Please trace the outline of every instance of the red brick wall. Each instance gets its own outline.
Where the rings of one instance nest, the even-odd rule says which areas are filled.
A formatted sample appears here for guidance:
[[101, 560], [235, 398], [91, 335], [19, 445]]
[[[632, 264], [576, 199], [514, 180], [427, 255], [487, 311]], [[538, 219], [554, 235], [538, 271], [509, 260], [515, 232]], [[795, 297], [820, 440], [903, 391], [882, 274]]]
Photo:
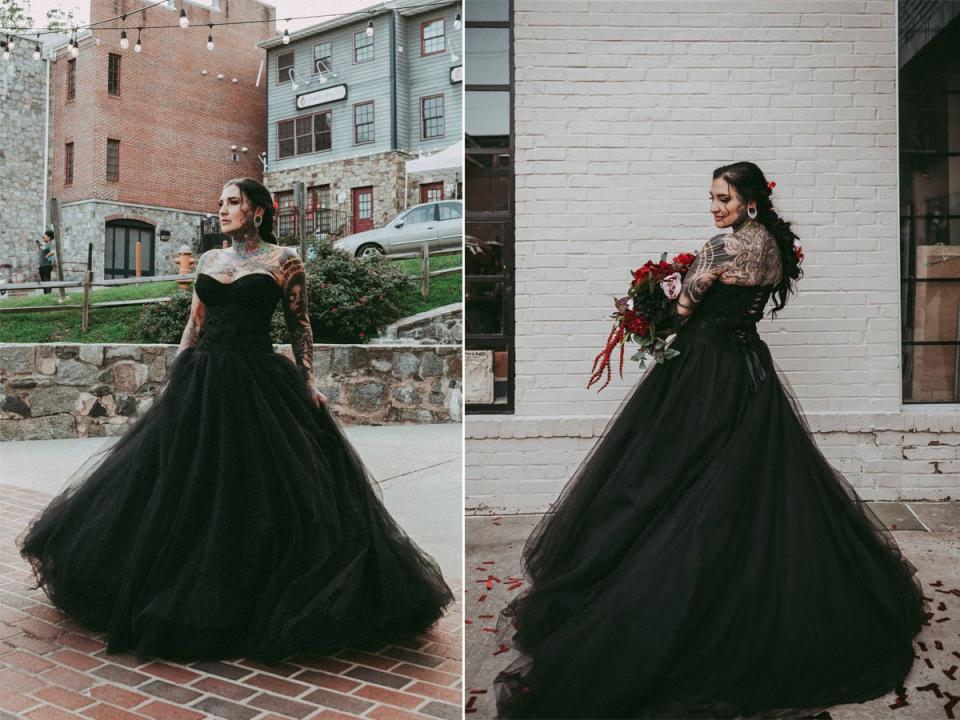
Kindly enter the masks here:
[[[275, 10], [252, 0], [220, 0], [220, 12], [184, 2], [191, 24], [187, 30], [175, 27], [142, 31], [143, 52], [134, 53], [138, 25], [178, 25], [179, 11], [160, 6], [127, 17], [129, 49], [119, 49], [120, 30], [101, 30], [82, 42], [77, 62], [76, 99], [67, 103], [66, 90], [68, 50], [61, 50], [52, 71], [53, 144], [51, 196], [67, 202], [89, 199], [101, 199], [213, 213], [224, 181], [239, 176], [262, 177], [262, 166], [256, 156], [266, 145], [266, 86], [254, 87], [259, 64], [265, 53], [253, 45], [275, 33], [273, 22], [214, 27], [215, 50], [207, 50], [208, 23], [274, 18]], [[91, 23], [145, 7], [139, 0], [91, 0]], [[120, 139], [120, 182], [106, 182], [106, 139]], [[108, 53], [121, 54], [120, 97], [109, 96], [107, 90]], [[64, 143], [75, 142], [73, 185], [64, 185]], [[236, 163], [231, 160], [230, 145], [250, 148]], [[121, 21], [109, 21], [104, 26], [119, 26]]]

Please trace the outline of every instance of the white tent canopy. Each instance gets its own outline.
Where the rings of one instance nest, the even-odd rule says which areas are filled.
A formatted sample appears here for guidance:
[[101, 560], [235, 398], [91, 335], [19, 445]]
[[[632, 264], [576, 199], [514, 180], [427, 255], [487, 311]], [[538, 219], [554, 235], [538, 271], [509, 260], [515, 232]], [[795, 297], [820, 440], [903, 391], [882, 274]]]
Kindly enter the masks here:
[[464, 143], [462, 139], [460, 141], [445, 148], [435, 153], [406, 161], [405, 166], [404, 201], [406, 208], [409, 175], [432, 172], [440, 170], [451, 169], [459, 170], [463, 167], [464, 149]]

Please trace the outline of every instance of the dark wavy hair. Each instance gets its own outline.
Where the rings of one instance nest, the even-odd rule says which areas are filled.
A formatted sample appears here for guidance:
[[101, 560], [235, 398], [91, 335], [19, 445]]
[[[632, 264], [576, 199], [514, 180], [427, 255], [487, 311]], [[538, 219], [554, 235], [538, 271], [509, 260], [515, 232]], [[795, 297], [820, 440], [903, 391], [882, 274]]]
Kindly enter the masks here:
[[261, 237], [264, 241], [276, 243], [277, 239], [273, 232], [274, 217], [275, 213], [272, 195], [262, 183], [250, 177], [231, 179], [225, 183], [224, 187], [232, 185], [238, 187], [252, 208], [264, 208], [263, 220], [258, 230]]
[[798, 237], [791, 229], [791, 223], [785, 221], [778, 215], [771, 202], [772, 191], [762, 170], [754, 163], [744, 161], [717, 168], [713, 173], [713, 179], [722, 179], [735, 188], [745, 203], [756, 202], [757, 210], [757, 221], [764, 225], [777, 241], [782, 265], [782, 279], [773, 289], [775, 304], [771, 314], [774, 318], [777, 312], [785, 307], [788, 294], [796, 294], [796, 282], [803, 274], [794, 252], [793, 243]]

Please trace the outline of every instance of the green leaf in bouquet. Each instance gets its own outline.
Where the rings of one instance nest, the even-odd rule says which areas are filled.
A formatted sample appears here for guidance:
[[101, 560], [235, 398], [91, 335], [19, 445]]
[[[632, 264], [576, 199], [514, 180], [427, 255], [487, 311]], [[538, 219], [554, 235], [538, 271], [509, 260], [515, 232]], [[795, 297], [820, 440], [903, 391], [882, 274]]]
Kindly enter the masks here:
[[670, 359], [677, 356], [681, 354], [680, 351], [670, 348], [666, 349], [664, 354], [667, 359]]
[[630, 358], [631, 361], [637, 361], [642, 362], [643, 355], [643, 351], [636, 351]]

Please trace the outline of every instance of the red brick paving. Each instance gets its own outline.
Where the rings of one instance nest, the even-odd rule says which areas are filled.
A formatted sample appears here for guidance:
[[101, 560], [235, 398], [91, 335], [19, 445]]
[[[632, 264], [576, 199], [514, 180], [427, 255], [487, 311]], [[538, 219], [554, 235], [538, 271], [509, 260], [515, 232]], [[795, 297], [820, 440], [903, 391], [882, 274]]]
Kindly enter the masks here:
[[9, 713], [31, 720], [86, 718], [93, 720], [198, 720], [202, 718], [225, 718], [229, 720], [343, 720], [360, 717], [376, 720], [445, 719], [462, 717], [461, 610], [459, 604], [431, 630], [410, 642], [381, 648], [378, 652], [346, 650], [329, 657], [306, 652], [273, 665], [240, 659], [179, 664], [164, 660], [105, 654], [102, 636], [86, 630], [56, 610], [41, 591], [33, 587], [28, 564], [19, 557], [14, 541], [51, 498], [46, 494], [0, 484], [0, 716]]

